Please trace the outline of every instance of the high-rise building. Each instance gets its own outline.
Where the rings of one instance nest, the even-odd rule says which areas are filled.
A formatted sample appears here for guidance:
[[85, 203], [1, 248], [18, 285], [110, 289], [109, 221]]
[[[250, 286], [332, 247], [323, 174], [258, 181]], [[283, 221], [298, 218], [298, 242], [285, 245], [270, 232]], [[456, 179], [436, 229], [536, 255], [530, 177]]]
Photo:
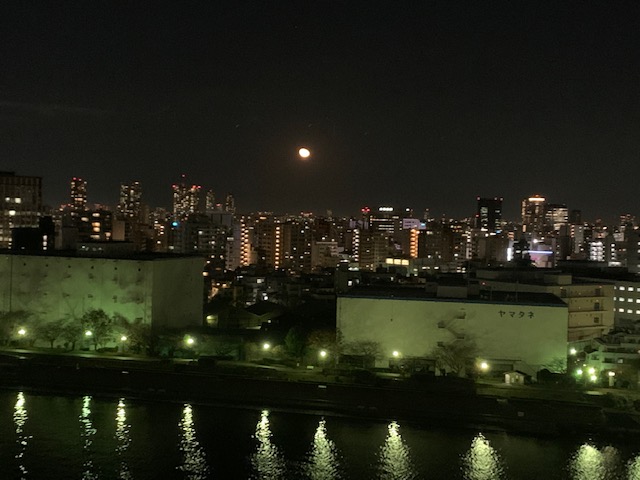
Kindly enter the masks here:
[[523, 199], [522, 204], [522, 232], [533, 234], [540, 236], [544, 235], [546, 215], [546, 199], [538, 194], [531, 197]]
[[200, 194], [201, 186], [195, 184], [190, 186], [185, 183], [186, 176], [182, 174], [180, 183], [172, 185], [173, 195], [173, 215], [176, 220], [185, 220], [190, 215], [199, 212]]
[[121, 184], [120, 189], [119, 203], [117, 209], [118, 219], [127, 220], [139, 221], [141, 217], [142, 207], [142, 191], [141, 184], [137, 181]]
[[213, 190], [208, 190], [205, 195], [205, 212], [207, 215], [211, 214], [217, 210], [216, 200], [215, 193]]
[[503, 197], [485, 198], [477, 197], [477, 210], [475, 220], [476, 224], [475, 227], [491, 233], [498, 233], [501, 231], [502, 209]]
[[545, 222], [549, 229], [557, 233], [567, 234], [567, 228], [569, 221], [569, 211], [566, 205], [562, 204], [547, 204], [545, 214], [546, 220]]
[[42, 177], [26, 176], [19, 176], [12, 172], [0, 172], [0, 248], [9, 248], [11, 244], [11, 228], [17, 228], [30, 227], [37, 228], [42, 210]]
[[82, 179], [78, 177], [73, 177], [70, 183], [71, 211], [74, 213], [79, 213], [87, 211], [87, 182]]
[[234, 196], [230, 193], [226, 195], [225, 207], [225, 211], [232, 213], [235, 213], [236, 208], [235, 207], [235, 201]]

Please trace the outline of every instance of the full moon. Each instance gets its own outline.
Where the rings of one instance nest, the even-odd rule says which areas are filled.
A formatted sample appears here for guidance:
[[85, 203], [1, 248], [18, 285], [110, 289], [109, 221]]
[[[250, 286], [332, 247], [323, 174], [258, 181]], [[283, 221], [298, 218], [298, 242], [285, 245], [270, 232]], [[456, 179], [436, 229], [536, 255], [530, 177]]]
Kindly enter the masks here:
[[305, 158], [305, 159], [309, 157], [311, 153], [307, 148], [300, 148], [298, 152], [298, 153], [301, 158]]

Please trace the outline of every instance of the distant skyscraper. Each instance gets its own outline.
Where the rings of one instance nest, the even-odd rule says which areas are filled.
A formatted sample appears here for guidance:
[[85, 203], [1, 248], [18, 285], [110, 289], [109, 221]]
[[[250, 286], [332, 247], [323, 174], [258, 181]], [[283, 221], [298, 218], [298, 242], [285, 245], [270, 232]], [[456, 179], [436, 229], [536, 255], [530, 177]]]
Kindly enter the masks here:
[[175, 218], [179, 220], [184, 220], [190, 215], [198, 212], [201, 186], [195, 185], [188, 186], [185, 182], [186, 175], [182, 175], [180, 184], [172, 184], [173, 196], [173, 213]]
[[548, 204], [546, 207], [546, 223], [551, 231], [564, 233], [566, 236], [567, 232], [566, 228], [561, 232], [562, 228], [568, 226], [569, 220], [569, 212], [567, 206], [563, 204]]
[[77, 213], [83, 212], [87, 210], [87, 182], [82, 179], [78, 177], [73, 177], [70, 183], [71, 211]]
[[523, 199], [522, 204], [522, 229], [524, 233], [530, 233], [542, 236], [545, 230], [546, 199], [537, 194], [531, 197]]
[[502, 207], [503, 197], [485, 198], [477, 197], [476, 227], [487, 231], [491, 233], [498, 233], [501, 231]]
[[205, 212], [206, 214], [210, 214], [216, 211], [216, 199], [215, 194], [213, 190], [209, 190], [206, 192], [205, 199]]
[[22, 227], [38, 227], [42, 208], [42, 177], [24, 176], [18, 176], [13, 172], [0, 172], [0, 248], [9, 248], [11, 244], [11, 229]]
[[233, 213], [235, 213], [235, 200], [232, 194], [230, 192], [226, 197], [225, 207], [225, 211]]
[[133, 220], [140, 220], [142, 205], [142, 191], [141, 184], [137, 181], [126, 184], [121, 184], [119, 202], [117, 209], [117, 214], [120, 219]]

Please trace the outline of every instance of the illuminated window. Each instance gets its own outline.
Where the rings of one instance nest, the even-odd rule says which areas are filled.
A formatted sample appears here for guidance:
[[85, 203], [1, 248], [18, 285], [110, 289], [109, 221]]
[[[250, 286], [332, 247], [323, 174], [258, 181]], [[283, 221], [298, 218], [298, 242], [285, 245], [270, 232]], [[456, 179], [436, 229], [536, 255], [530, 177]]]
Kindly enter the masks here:
[[629, 309], [628, 308], [627, 313], [633, 313], [633, 310]]
[[618, 297], [618, 299], [619, 301], [624, 302], [626, 299], [623, 297]]
[[624, 308], [620, 308], [619, 307], [618, 312], [623, 313], [624, 313]]
[[634, 288], [632, 287], [628, 287], [627, 290], [630, 291], [634, 291]]

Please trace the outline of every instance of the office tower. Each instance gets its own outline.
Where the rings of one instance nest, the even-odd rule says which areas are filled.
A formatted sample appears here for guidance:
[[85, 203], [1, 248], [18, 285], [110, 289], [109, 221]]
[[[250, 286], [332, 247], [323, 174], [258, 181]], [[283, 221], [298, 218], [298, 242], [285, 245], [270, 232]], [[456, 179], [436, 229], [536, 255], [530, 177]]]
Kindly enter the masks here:
[[201, 186], [195, 185], [187, 185], [185, 182], [186, 176], [182, 174], [180, 183], [172, 185], [173, 195], [173, 215], [176, 220], [185, 220], [190, 215], [198, 212], [199, 206], [199, 201]]
[[70, 184], [71, 208], [71, 212], [78, 214], [87, 210], [87, 182], [82, 179], [78, 177], [72, 177]]
[[561, 232], [565, 226], [563, 233], [566, 234], [566, 228], [569, 222], [569, 212], [567, 206], [563, 204], [548, 204], [546, 207], [546, 220], [545, 222], [549, 229], [555, 232]]
[[522, 204], [522, 230], [524, 233], [528, 233], [543, 237], [545, 229], [545, 213], [546, 199], [537, 194], [531, 197], [523, 199]]
[[235, 207], [235, 200], [232, 194], [230, 193], [226, 195], [225, 207], [225, 211], [232, 213], [235, 213], [236, 208]]
[[138, 221], [141, 219], [142, 205], [142, 189], [140, 183], [137, 181], [126, 184], [121, 184], [120, 189], [119, 203], [117, 209], [118, 219]]
[[364, 231], [360, 239], [358, 263], [361, 270], [376, 271], [377, 268], [385, 266], [387, 258], [393, 255], [393, 250], [389, 236], [385, 231]]
[[213, 190], [208, 190], [205, 195], [205, 212], [208, 216], [209, 215], [216, 211], [217, 209], [215, 193]]
[[42, 177], [24, 176], [19, 176], [12, 172], [0, 172], [0, 248], [7, 248], [11, 247], [12, 228], [32, 227], [37, 229], [42, 209]]
[[502, 207], [503, 197], [485, 198], [477, 197], [477, 210], [475, 219], [476, 223], [475, 227], [491, 233], [498, 233], [501, 231]]

